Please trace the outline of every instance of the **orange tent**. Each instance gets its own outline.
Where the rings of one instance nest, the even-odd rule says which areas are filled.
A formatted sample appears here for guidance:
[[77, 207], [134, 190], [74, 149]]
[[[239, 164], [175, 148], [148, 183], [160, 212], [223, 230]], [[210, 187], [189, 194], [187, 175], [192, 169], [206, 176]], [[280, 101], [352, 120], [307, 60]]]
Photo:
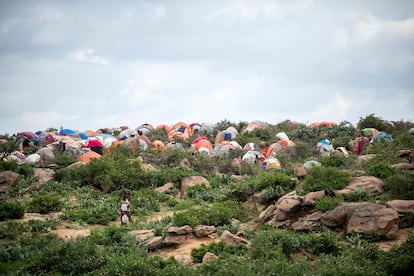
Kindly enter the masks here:
[[210, 141], [205, 139], [202, 139], [198, 141], [194, 144], [193, 144], [192, 148], [195, 150], [197, 150], [201, 148], [207, 148], [211, 154], [213, 150], [213, 147]]
[[159, 125], [154, 129], [159, 130], [164, 128], [167, 132], [170, 132], [171, 128], [171, 127], [165, 124], [161, 124]]
[[86, 163], [88, 163], [94, 158], [99, 158], [97, 159], [102, 158], [100, 157], [102, 156], [97, 153], [93, 151], [89, 151], [85, 153], [78, 158], [81, 162], [82, 161]]
[[163, 142], [159, 140], [156, 140], [152, 142], [151, 150], [157, 151], [158, 150], [162, 151], [166, 149], [166, 147]]
[[330, 128], [331, 128], [337, 124], [334, 122], [322, 121], [320, 122], [316, 122], [309, 124], [309, 126], [307, 127], [311, 128], [320, 126], [324, 126]]
[[296, 146], [294, 142], [290, 140], [279, 140], [279, 141], [270, 145], [267, 149], [265, 156], [268, 157], [272, 155], [272, 153], [277, 153], [281, 151], [286, 148], [294, 147]]
[[192, 134], [192, 131], [189, 125], [188, 125], [183, 122], [180, 122], [176, 123], [168, 134], [168, 140], [171, 141], [176, 137], [184, 139], [184, 140], [189, 138]]

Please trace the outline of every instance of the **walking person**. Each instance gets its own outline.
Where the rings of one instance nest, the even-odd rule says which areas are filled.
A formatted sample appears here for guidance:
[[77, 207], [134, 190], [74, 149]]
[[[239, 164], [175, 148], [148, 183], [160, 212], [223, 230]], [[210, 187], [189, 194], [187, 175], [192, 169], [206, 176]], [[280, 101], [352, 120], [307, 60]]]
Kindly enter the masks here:
[[121, 215], [120, 217], [121, 225], [125, 226], [126, 225], [131, 221], [130, 206], [130, 204], [127, 197], [124, 197], [120, 207]]

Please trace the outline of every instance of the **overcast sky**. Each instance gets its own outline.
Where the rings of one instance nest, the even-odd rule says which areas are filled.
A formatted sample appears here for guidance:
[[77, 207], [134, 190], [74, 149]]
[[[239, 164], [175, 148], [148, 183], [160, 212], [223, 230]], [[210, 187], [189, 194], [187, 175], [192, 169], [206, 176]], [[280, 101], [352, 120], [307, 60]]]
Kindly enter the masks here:
[[234, 122], [259, 120], [274, 124], [287, 119], [307, 123], [318, 121], [349, 121], [353, 123], [370, 114], [392, 121], [414, 119], [414, 1], [406, 0], [359, 0], [241, 1], [211, 0], [205, 1], [153, 0], [139, 1], [3, 1], [0, 5], [0, 134], [44, 130], [50, 127], [88, 130], [125, 125], [134, 128], [144, 123], [159, 124], [217, 122], [228, 120]]

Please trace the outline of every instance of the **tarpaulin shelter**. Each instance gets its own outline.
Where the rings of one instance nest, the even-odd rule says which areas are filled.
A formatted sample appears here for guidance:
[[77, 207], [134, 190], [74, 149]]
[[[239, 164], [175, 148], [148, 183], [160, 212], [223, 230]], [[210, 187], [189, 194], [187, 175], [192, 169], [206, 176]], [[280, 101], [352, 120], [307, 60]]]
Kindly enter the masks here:
[[262, 163], [265, 159], [265, 157], [261, 152], [257, 151], [249, 150], [242, 156], [242, 160], [247, 162], [251, 164], [258, 163], [258, 162]]
[[147, 123], [143, 124], [139, 126], [134, 130], [136, 130], [138, 134], [142, 135], [146, 135], [150, 133], [150, 132], [154, 130], [154, 128], [151, 124]]
[[308, 170], [314, 167], [322, 166], [323, 165], [319, 162], [315, 160], [308, 160], [310, 161], [306, 161], [303, 165], [303, 167], [307, 170]]
[[375, 128], [365, 128], [361, 130], [364, 137], [369, 137], [367, 138], [371, 139], [377, 135], [378, 135], [380, 131]]
[[268, 157], [274, 155], [287, 149], [292, 149], [296, 148], [296, 144], [293, 141], [289, 140], [279, 140], [279, 141], [272, 144], [268, 147], [266, 153], [266, 157]]
[[338, 125], [334, 122], [326, 121], [323, 121], [319, 122], [314, 122], [308, 125], [309, 128], [318, 127], [324, 126], [325, 127], [331, 128], [336, 125]]
[[214, 132], [214, 130], [216, 126], [216, 124], [210, 123], [204, 123], [206, 122], [202, 123], [200, 129], [199, 128], [199, 133], [205, 133]]
[[96, 136], [95, 137], [101, 141], [104, 147], [109, 147], [111, 146], [113, 142], [117, 141], [118, 139], [112, 135], [108, 134], [99, 134]]
[[166, 149], [166, 147], [162, 141], [160, 140], [155, 140], [152, 142], [151, 149], [151, 150], [160, 151], [162, 151]]
[[202, 125], [199, 123], [192, 123], [189, 125], [192, 131], [192, 133], [196, 133], [199, 132], [200, 128], [201, 130]]
[[192, 144], [195, 144], [201, 140], [207, 140], [209, 139], [205, 136], [200, 136], [196, 138], [192, 141]]
[[215, 139], [214, 143], [217, 144], [219, 144], [223, 142], [224, 141], [230, 141], [235, 138], [238, 134], [238, 131], [233, 127], [229, 127], [225, 130], [219, 131], [216, 136]]
[[253, 151], [260, 151], [260, 148], [258, 144], [252, 142], [248, 142], [248, 144], [247, 142], [243, 148], [243, 150], [248, 151], [252, 150]]
[[219, 144], [215, 144], [214, 146], [212, 155], [215, 156], [221, 156], [225, 154], [228, 154], [230, 150], [233, 150], [238, 149], [242, 150], [242, 147], [235, 141], [225, 141]]
[[78, 160], [86, 163], [89, 163], [92, 159], [97, 158], [97, 159], [102, 158], [100, 157], [102, 156], [97, 153], [93, 151], [89, 151], [85, 153], [80, 156], [79, 156]]
[[391, 144], [393, 143], [393, 140], [392, 135], [385, 132], [380, 132], [372, 138], [372, 142], [378, 144], [384, 143]]
[[168, 140], [171, 141], [176, 137], [179, 138], [186, 140], [187, 139], [192, 135], [192, 131], [190, 127], [190, 126], [183, 122], [177, 122], [172, 128], [168, 134]]
[[73, 136], [78, 136], [78, 135], [77, 131], [76, 131], [72, 129], [63, 129], [61, 130], [60, 130], [58, 134], [62, 136], [70, 135]]
[[124, 125], [119, 127], [121, 131], [128, 129], [129, 129], [129, 127]]
[[119, 141], [120, 140], [124, 140], [128, 138], [134, 137], [138, 137], [138, 134], [136, 130], [131, 129], [128, 129], [121, 131], [118, 136]]
[[322, 139], [317, 143], [316, 148], [319, 153], [323, 155], [328, 155], [335, 150], [334, 149], [334, 148], [330, 141], [328, 139], [324, 138], [325, 139]]
[[[213, 151], [213, 146], [209, 140], [206, 137], [202, 136], [194, 140], [191, 146], [192, 149], [195, 150], [199, 150], [200, 148], [204, 148], [208, 149], [209, 153], [212, 153]], [[199, 139], [199, 138], [203, 138], [204, 139]]]
[[156, 130], [165, 129], [167, 133], [171, 131], [171, 126], [165, 124], [161, 124], [157, 126], [156, 129]]
[[284, 132], [280, 132], [276, 134], [276, 137], [280, 139], [281, 140], [290, 140], [286, 133]]
[[281, 170], [285, 167], [284, 166], [281, 161], [274, 157], [268, 157], [262, 162], [261, 167], [267, 170]]
[[184, 150], [184, 148], [181, 143], [174, 141], [172, 141], [168, 143], [167, 142], [166, 149], [177, 149]]
[[252, 131], [256, 129], [267, 128], [268, 124], [267, 123], [262, 121], [256, 120], [257, 121], [250, 122], [243, 131], [244, 132], [248, 132]]
[[58, 135], [54, 134], [56, 133], [43, 131], [39, 131], [35, 133], [37, 135], [39, 139], [39, 143], [43, 145], [49, 144], [55, 142], [56, 140], [56, 136]]
[[38, 140], [38, 136], [33, 132], [27, 131], [23, 131], [25, 132], [20, 132], [16, 135], [22, 137], [23, 137], [29, 140], [36, 140], [36, 141]]
[[98, 139], [92, 139], [88, 140], [88, 142], [86, 146], [88, 148], [99, 147], [103, 147], [103, 146], [102, 142]]

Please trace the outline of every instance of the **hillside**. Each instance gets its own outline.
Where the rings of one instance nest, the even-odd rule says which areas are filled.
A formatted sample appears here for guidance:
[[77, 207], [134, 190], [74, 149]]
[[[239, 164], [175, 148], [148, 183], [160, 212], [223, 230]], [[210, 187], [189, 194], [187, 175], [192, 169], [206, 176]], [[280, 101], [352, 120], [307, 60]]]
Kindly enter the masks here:
[[[285, 121], [274, 125], [262, 122], [238, 123], [223, 121], [211, 126], [178, 124], [174, 126], [153, 127], [147, 123], [135, 129], [103, 129], [83, 137], [76, 133], [62, 135], [57, 130], [52, 138], [22, 138], [5, 136], [0, 144], [3, 157], [0, 163], [0, 272], [7, 274], [182, 275], [295, 275], [355, 275], [407, 275], [414, 271], [414, 168], [413, 157], [414, 145], [413, 122], [391, 122], [369, 115], [353, 126], [347, 122], [337, 124], [326, 122], [310, 126]], [[131, 219], [125, 226], [120, 223], [120, 206], [123, 198], [127, 198], [130, 204]]]

